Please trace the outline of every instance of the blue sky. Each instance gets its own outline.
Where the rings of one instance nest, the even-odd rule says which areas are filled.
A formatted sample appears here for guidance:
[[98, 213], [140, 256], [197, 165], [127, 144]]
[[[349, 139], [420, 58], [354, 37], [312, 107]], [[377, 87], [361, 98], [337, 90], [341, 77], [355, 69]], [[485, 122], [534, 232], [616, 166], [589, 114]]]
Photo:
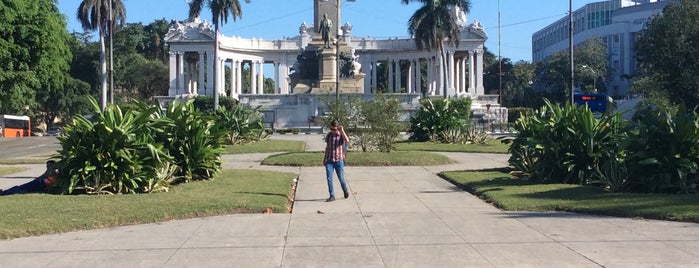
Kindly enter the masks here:
[[[566, 15], [569, 8], [569, 1], [563, 0], [500, 0], [499, 6], [500, 14], [500, 43], [501, 55], [514, 61], [522, 60], [531, 61], [531, 34]], [[313, 18], [313, 0], [253, 0], [248, 5], [242, 1], [243, 18], [234, 22], [229, 18], [228, 23], [222, 26], [221, 32], [227, 36], [240, 36], [246, 38], [260, 38], [268, 40], [297, 36], [299, 26], [303, 21], [311, 25]], [[378, 38], [408, 37], [407, 20], [420, 5], [416, 3], [404, 6], [400, 0], [357, 0], [353, 2], [343, 1], [342, 23], [348, 22], [353, 25], [353, 35], [361, 37], [368, 36]], [[146, 25], [156, 19], [181, 20], [187, 19], [188, 6], [184, 0], [121, 0], [126, 4], [127, 14], [127, 22], [141, 22]], [[489, 38], [485, 46], [496, 55], [498, 54], [498, 0], [471, 0], [471, 9], [467, 19], [470, 24], [476, 19], [484, 26]], [[77, 7], [82, 0], [58, 0], [59, 9], [68, 19], [68, 31], [83, 32], [76, 18]], [[594, 0], [573, 0], [573, 10], [577, 9], [588, 3], [599, 2]], [[201, 15], [202, 19], [211, 22], [211, 12], [206, 8]]]

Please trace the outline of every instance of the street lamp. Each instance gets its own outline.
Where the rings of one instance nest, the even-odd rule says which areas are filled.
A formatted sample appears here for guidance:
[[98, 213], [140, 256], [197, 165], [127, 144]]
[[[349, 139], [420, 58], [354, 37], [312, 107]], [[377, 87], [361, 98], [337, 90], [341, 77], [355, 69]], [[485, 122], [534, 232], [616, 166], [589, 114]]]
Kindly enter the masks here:
[[570, 68], [570, 100], [572, 105], [574, 102], [574, 71], [574, 39], [573, 41], [574, 33], [574, 25], [572, 5], [572, 0], [569, 0], [569, 46]]
[[590, 70], [593, 74], [593, 90], [594, 92], [598, 91], [596, 89], [596, 79], [597, 75], [595, 71], [590, 67], [586, 65], [583, 65], [580, 67], [585, 68], [586, 68]]

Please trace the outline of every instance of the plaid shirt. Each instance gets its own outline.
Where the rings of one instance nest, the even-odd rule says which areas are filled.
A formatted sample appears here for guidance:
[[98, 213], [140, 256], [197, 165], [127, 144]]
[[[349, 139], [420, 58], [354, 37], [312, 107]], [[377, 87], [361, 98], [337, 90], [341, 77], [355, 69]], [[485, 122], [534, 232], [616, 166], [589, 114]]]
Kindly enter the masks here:
[[337, 162], [345, 158], [345, 153], [343, 147], [345, 143], [344, 138], [343, 140], [342, 134], [335, 135], [329, 132], [325, 139], [326, 143], [325, 160], [331, 162]]

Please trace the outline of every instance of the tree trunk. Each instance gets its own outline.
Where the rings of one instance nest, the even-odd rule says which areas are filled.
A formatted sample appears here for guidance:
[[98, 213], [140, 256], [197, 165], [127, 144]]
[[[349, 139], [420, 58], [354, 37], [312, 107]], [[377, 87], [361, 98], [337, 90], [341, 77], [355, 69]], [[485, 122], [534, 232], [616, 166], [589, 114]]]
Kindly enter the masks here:
[[449, 74], [449, 69], [448, 71], [446, 52], [443, 45], [444, 44], [440, 44], [440, 48], [441, 64], [442, 64], [444, 73], [442, 79], [443, 77], [443, 82], [441, 86], [443, 91], [443, 94], [444, 98], [448, 98], [448, 91], [447, 93], [448, 87], [448, 82], [450, 77]]
[[99, 32], [100, 50], [100, 77], [101, 89], [100, 108], [104, 111], [106, 107], [107, 99], [107, 68], [105, 56], [106, 52], [104, 31], [100, 30]]
[[213, 59], [214, 64], [213, 69], [213, 75], [214, 105], [214, 111], [218, 110], [219, 105], [218, 78], [218, 74], [217, 72], [219, 67], [218, 64], [219, 64], [217, 56], [218, 52], [219, 31], [219, 27], [217, 22], [215, 25], [215, 39]]

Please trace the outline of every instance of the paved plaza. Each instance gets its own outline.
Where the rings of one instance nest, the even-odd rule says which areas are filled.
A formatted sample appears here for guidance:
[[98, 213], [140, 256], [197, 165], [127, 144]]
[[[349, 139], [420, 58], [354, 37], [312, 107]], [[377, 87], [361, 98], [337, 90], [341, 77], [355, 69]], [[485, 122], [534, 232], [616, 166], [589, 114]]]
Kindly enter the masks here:
[[[699, 267], [699, 224], [596, 216], [568, 213], [504, 212], [438, 177], [436, 173], [446, 170], [462, 170], [507, 166], [507, 155], [497, 154], [443, 153], [459, 164], [424, 167], [346, 167], [346, 176], [352, 193], [349, 198], [326, 203], [327, 190], [323, 167], [278, 167], [262, 166], [258, 163], [269, 154], [226, 155], [225, 168], [248, 168], [294, 172], [300, 175], [292, 214], [239, 214], [92, 230], [0, 241], [0, 267]], [[306, 141], [308, 150], [323, 150], [322, 135], [283, 135], [273, 137]]]

